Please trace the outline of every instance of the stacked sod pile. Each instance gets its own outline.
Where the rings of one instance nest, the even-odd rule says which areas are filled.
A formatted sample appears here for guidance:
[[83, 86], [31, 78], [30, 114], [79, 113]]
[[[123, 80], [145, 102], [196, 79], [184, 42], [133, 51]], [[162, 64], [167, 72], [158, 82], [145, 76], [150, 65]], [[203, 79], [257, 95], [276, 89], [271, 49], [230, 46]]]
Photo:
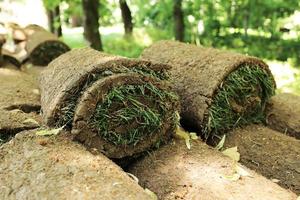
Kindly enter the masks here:
[[264, 115], [265, 105], [268, 99], [274, 94], [275, 86], [274, 80], [266, 64], [262, 61], [256, 58], [226, 51], [222, 51], [210, 48], [199, 47], [178, 42], [168, 41], [161, 41], [153, 45], [142, 53], [142, 57], [151, 61], [159, 62], [172, 65], [171, 76], [174, 84], [174, 88], [181, 98], [181, 115], [183, 125], [202, 133], [203, 138], [207, 139], [212, 138], [220, 138], [223, 133], [235, 127], [239, 126], [263, 121], [265, 117]]
[[[45, 66], [53, 60], [62, 54], [70, 50], [70, 49], [66, 44], [61, 41], [53, 34], [47, 31], [44, 31], [41, 29], [38, 30], [33, 32], [28, 35], [28, 39], [26, 45], [26, 50], [28, 54], [30, 62], [35, 65]], [[29, 30], [30, 28], [31, 27], [26, 28]]]
[[95, 148], [106, 155], [111, 158], [121, 158], [134, 155], [156, 146], [165, 141], [170, 137], [175, 128], [177, 119], [176, 114], [178, 107], [178, 99], [170, 89], [167, 79], [168, 78], [167, 71], [170, 66], [159, 64], [152, 64], [151, 62], [134, 59], [130, 59], [104, 54], [89, 48], [73, 50], [63, 55], [51, 62], [40, 78], [41, 92], [42, 97], [41, 99], [43, 118], [47, 125], [54, 127], [65, 127], [71, 129], [76, 138], [91, 148]]

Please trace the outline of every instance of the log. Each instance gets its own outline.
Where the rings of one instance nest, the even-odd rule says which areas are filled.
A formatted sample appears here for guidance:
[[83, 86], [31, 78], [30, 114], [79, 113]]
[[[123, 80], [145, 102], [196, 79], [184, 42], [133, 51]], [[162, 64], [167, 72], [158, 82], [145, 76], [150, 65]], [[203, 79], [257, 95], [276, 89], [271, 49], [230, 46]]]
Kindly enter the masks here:
[[268, 99], [274, 94], [275, 86], [274, 79], [267, 65], [260, 59], [227, 51], [223, 51], [215, 49], [196, 46], [173, 41], [159, 41], [143, 51], [141, 58], [147, 59], [154, 62], [158, 62], [171, 65], [173, 69], [169, 70], [173, 81], [174, 89], [180, 97], [181, 105], [181, 113], [182, 123], [185, 128], [191, 131], [201, 133], [202, 138], [216, 140], [220, 139], [224, 133], [235, 127], [264, 121], [264, 115], [265, 105]]
[[273, 129], [293, 137], [300, 139], [300, 97], [296, 95], [288, 93], [281, 93], [283, 94], [278, 94], [272, 97], [268, 103], [267, 107], [266, 122], [268, 126], [269, 127]]
[[87, 151], [83, 146], [72, 141], [70, 137], [70, 133], [61, 133], [57, 136], [52, 136], [48, 137], [36, 135], [37, 130], [20, 132], [14, 139], [0, 147], [0, 199], [84, 199], [129, 200], [143, 199], [150, 200], [150, 196], [132, 179], [118, 166], [101, 154], [94, 155]]
[[194, 199], [201, 200], [256, 200], [260, 199], [269, 200], [296, 200], [296, 195], [282, 188], [276, 184], [260, 175], [242, 166], [250, 175], [242, 177], [237, 180], [232, 180], [228, 178], [234, 174], [236, 163], [232, 160], [199, 140], [192, 141], [190, 151], [186, 146], [185, 142], [181, 140], [175, 140], [175, 142], [165, 146], [147, 156], [133, 165], [128, 171], [134, 174], [139, 180], [140, 185], [147, 188], [156, 193], [159, 199], [168, 200], [179, 199], [190, 200]]
[[76, 135], [76, 139], [80, 141], [90, 148], [95, 148], [110, 158], [122, 158], [136, 155], [152, 148], [168, 140], [174, 131], [176, 126], [177, 120], [176, 113], [178, 106], [178, 98], [170, 89], [169, 83], [166, 79], [168, 66], [164, 65], [149, 63], [151, 62], [135, 59], [131, 59], [105, 54], [90, 48], [83, 48], [70, 51], [51, 62], [45, 71], [43, 71], [40, 79], [41, 93], [41, 101], [44, 121], [48, 126], [55, 127], [59, 127], [63, 126], [72, 129], [72, 133]]
[[236, 129], [227, 135], [225, 143], [225, 147], [232, 147], [237, 146], [241, 157], [241, 163], [263, 175], [268, 178], [278, 180], [278, 184], [285, 188], [289, 189], [299, 195], [300, 193], [300, 141], [263, 126], [257, 125], [250, 125], [246, 127]]

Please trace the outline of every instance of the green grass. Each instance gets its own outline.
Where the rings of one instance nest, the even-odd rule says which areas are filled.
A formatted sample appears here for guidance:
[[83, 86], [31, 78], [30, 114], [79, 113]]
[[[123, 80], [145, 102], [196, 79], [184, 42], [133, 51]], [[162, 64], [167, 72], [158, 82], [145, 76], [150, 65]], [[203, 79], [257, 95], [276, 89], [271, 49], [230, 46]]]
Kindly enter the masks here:
[[168, 112], [170, 112], [168, 103], [174, 98], [176, 98], [173, 94], [160, 89], [149, 83], [146, 83], [141, 85], [125, 85], [114, 88], [107, 94], [103, 102], [97, 105], [96, 111], [91, 122], [92, 126], [96, 128], [100, 137], [116, 145], [135, 145], [146, 137], [159, 131], [165, 121], [165, 118]]
[[208, 123], [204, 133], [206, 138], [213, 136], [219, 137], [225, 132], [235, 127], [252, 123], [264, 122], [264, 109], [266, 101], [275, 93], [275, 88], [273, 78], [264, 70], [258, 66], [243, 66], [230, 74], [223, 83], [217, 92], [209, 109]]

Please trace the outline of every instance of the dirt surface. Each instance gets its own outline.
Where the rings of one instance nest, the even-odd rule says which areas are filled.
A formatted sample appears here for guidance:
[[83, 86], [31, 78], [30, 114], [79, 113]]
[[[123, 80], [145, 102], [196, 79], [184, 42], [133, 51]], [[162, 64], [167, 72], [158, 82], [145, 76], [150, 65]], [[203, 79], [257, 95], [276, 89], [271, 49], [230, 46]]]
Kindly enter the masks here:
[[101, 154], [95, 156], [84, 149], [81, 145], [71, 141], [70, 133], [62, 133], [58, 136], [53, 136], [47, 137], [35, 135], [36, 130], [31, 131], [23, 132], [16, 135], [14, 139], [0, 147], [0, 199], [60, 199], [94, 199], [117, 200], [133, 200], [142, 199], [144, 200], [151, 199], [138, 184], [125, 173], [118, 166]]
[[270, 179], [275, 179], [279, 180], [278, 184], [293, 191], [299, 195], [300, 193], [300, 141], [292, 137], [287, 136], [266, 127], [257, 125], [251, 125], [241, 129], [236, 129], [227, 135], [225, 145], [227, 147], [232, 147], [237, 146], [241, 157], [241, 163]]
[[181, 99], [181, 114], [182, 120], [185, 126], [194, 131], [201, 132], [208, 122], [207, 121], [208, 109], [211, 104], [216, 91], [228, 75], [233, 71], [241, 66], [246, 65], [260, 66], [261, 67], [271, 74], [266, 64], [260, 59], [235, 53], [228, 51], [223, 51], [211, 48], [207, 48], [173, 41], [161, 41], [155, 43], [147, 49], [143, 51], [141, 58], [147, 59], [154, 62], [158, 62], [171, 65], [172, 67], [170, 71], [174, 86], [175, 91], [178, 93]]
[[0, 68], [0, 92], [1, 90], [0, 99], [0, 135], [10, 134], [14, 134], [22, 130], [31, 129], [39, 126], [31, 120], [28, 123], [28, 119], [33, 119], [40, 124], [41, 120], [39, 115], [40, 107], [40, 97], [38, 87], [34, 79], [30, 76], [22, 72], [15, 70], [10, 69], [6, 69]]
[[159, 199], [168, 200], [180, 199], [187, 200], [238, 200], [256, 200], [260, 199], [269, 200], [296, 200], [296, 195], [280, 187], [276, 184], [252, 171], [244, 167], [243, 168], [250, 173], [251, 177], [243, 177], [235, 181], [225, 178], [226, 176], [230, 177], [234, 174], [235, 162], [227, 157], [198, 140], [192, 141], [190, 150], [187, 149], [184, 141], [176, 139], [175, 143], [163, 147], [136, 163], [129, 171], [138, 177], [141, 185], [146, 187], [157, 194]]
[[278, 94], [271, 98], [267, 106], [267, 116], [266, 121], [268, 126], [273, 129], [294, 137], [298, 139], [300, 139], [300, 97], [296, 95], [288, 93], [281, 93], [283, 94]]
[[[161, 129], [150, 136], [134, 145], [118, 145], [110, 142], [110, 145], [99, 135], [97, 131], [93, 130], [89, 122], [97, 106], [112, 88], [119, 86], [133, 84], [140, 85], [150, 83], [159, 89], [169, 91], [171, 90], [167, 81], [162, 80], [136, 73], [130, 72], [129, 69], [135, 67], [140, 67], [158, 72], [167, 70], [170, 66], [158, 64], [153, 64], [147, 61], [136, 59], [131, 59], [105, 54], [90, 48], [82, 48], [73, 50], [61, 56], [49, 64], [46, 70], [42, 72], [40, 80], [41, 90], [41, 100], [44, 122], [50, 126], [61, 126], [73, 121], [73, 126], [72, 133], [77, 135], [79, 140], [91, 148], [97, 148], [98, 150], [111, 158], [120, 158], [140, 153], [154, 146], [161, 138], [162, 142], [174, 132], [175, 122], [170, 120], [170, 115], [175, 113], [178, 108], [178, 102], [175, 100], [169, 104], [166, 117], [161, 120]], [[71, 118], [64, 121], [61, 120], [66, 117], [69, 112], [74, 114]], [[70, 105], [74, 105], [73, 110], [68, 110]], [[144, 100], [151, 110], [153, 108]], [[161, 104], [158, 100], [156, 104]], [[171, 125], [174, 129], [170, 130]]]

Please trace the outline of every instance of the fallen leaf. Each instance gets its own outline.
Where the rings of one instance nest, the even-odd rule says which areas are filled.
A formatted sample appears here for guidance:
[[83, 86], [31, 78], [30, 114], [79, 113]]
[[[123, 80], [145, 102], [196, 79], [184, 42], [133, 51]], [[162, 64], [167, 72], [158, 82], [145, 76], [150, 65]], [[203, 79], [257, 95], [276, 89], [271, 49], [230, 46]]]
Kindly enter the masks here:
[[158, 198], [156, 194], [147, 188], [145, 188], [145, 192], [152, 198], [150, 199], [157, 200], [158, 200]]
[[181, 127], [177, 126], [176, 135], [180, 138], [184, 139], [187, 147], [189, 149], [191, 148], [190, 141], [190, 134], [182, 129]]
[[222, 137], [222, 138], [215, 148], [215, 149], [220, 150], [222, 148], [223, 148], [224, 143], [225, 143], [226, 136], [225, 133]]
[[39, 123], [35, 120], [31, 118], [29, 118], [25, 120], [24, 119], [23, 124], [28, 125], [34, 125], [39, 126]]
[[198, 138], [197, 134], [194, 132], [190, 132], [190, 138], [193, 140], [197, 140]]
[[234, 173], [233, 175], [226, 176], [222, 176], [223, 178], [228, 180], [231, 181], [236, 181], [240, 179], [240, 175], [238, 173]]
[[36, 131], [36, 135], [42, 136], [51, 135], [55, 135], [59, 134], [60, 131], [63, 130], [64, 126], [59, 128], [53, 129], [47, 129], [41, 130], [37, 132]]
[[240, 159], [240, 153], [238, 151], [237, 146], [234, 147], [226, 149], [223, 151], [222, 152], [223, 154], [227, 156], [236, 161], [239, 161]]
[[237, 163], [236, 164], [236, 172], [242, 177], [253, 177], [249, 172], [240, 165]]

